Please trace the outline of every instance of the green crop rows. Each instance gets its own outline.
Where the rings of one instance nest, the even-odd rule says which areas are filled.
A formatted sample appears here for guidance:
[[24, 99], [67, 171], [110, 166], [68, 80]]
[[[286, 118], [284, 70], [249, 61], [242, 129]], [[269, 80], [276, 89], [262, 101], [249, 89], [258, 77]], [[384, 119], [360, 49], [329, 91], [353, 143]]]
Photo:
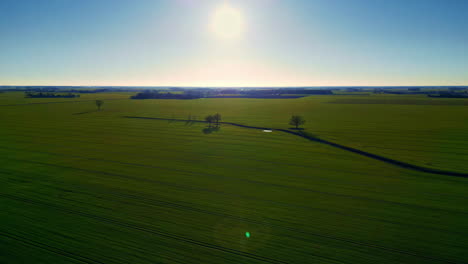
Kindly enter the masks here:
[[[468, 179], [413, 171], [278, 131], [270, 133], [223, 124], [218, 132], [204, 133], [205, 124], [123, 118], [133, 116], [187, 119], [188, 115], [199, 120], [218, 111], [225, 121], [264, 127], [289, 128], [288, 119], [294, 113], [306, 118], [305, 131], [321, 138], [420, 166], [460, 172], [468, 172], [468, 108], [466, 99], [435, 99], [418, 96], [374, 95], [368, 96], [314, 96], [298, 99], [211, 99], [185, 100], [130, 100], [127, 93], [91, 94], [71, 99], [25, 99], [18, 93], [0, 93], [0, 263], [468, 263]], [[94, 99], [104, 99], [103, 111], [95, 111]]]

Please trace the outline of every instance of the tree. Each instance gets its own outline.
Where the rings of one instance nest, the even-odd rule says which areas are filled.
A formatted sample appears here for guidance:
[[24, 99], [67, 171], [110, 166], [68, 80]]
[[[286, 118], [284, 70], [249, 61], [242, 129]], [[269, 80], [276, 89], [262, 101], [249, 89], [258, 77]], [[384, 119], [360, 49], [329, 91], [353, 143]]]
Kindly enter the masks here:
[[299, 126], [304, 124], [305, 122], [304, 118], [302, 116], [296, 115], [292, 115], [290, 120], [289, 123], [289, 124], [295, 126], [297, 130]]
[[212, 122], [213, 122], [215, 121], [214, 116], [210, 115], [209, 115], [205, 117], [205, 121], [209, 123], [209, 127], [211, 128]]
[[99, 111], [101, 110], [101, 107], [104, 103], [105, 102], [101, 100], [97, 100], [95, 101], [96, 105], [97, 106]]
[[219, 122], [221, 121], [221, 115], [219, 113], [215, 113], [217, 114], [213, 115], [213, 119], [215, 119], [212, 121], [216, 122], [216, 125], [219, 126]]

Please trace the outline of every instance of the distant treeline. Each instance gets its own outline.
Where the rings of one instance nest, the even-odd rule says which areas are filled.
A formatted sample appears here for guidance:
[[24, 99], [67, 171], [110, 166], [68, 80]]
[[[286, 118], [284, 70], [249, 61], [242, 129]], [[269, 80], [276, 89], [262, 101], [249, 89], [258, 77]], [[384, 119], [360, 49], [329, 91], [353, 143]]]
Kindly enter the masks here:
[[445, 93], [432, 94], [428, 94], [427, 96], [435, 98], [468, 98], [468, 93], [453, 93], [443, 92]]
[[92, 89], [88, 90], [78, 89], [68, 89], [48, 88], [35, 88], [33, 89], [28, 89], [25, 91], [29, 92], [44, 93], [48, 92], [51, 93], [59, 93], [57, 92], [64, 93], [97, 93], [110, 92], [114, 90], [108, 89]]
[[378, 91], [374, 91], [374, 93], [395, 94], [401, 95], [410, 94], [438, 94], [438, 91], [410, 91], [412, 90], [404, 91], [399, 91], [381, 90], [376, 90]]
[[177, 92], [173, 92], [152, 90], [143, 91], [131, 97], [131, 99], [187, 99], [210, 98], [251, 98], [274, 99], [287, 99], [298, 98], [310, 95], [330, 95], [334, 93], [330, 90], [318, 90], [296, 89], [176, 89], [170, 89]]
[[333, 94], [332, 90], [316, 90], [298, 89], [279, 89], [279, 93], [282, 94], [296, 94], [315, 95], [329, 95]]
[[[141, 93], [133, 98], [138, 99], [145, 99], [149, 98], [164, 99], [189, 99], [225, 96], [248, 98], [262, 98], [260, 97], [274, 98], [277, 96], [289, 96], [295, 95], [299, 96], [318, 95], [349, 95], [353, 95], [356, 93], [393, 94], [400, 95], [415, 94], [438, 95], [441, 93], [468, 93], [468, 86], [399, 86], [391, 87], [387, 86], [377, 87], [372, 86], [362, 87], [296, 87], [241, 87], [225, 88], [221, 87], [217, 88], [197, 87], [159, 87], [115, 86], [98, 86], [94, 87], [86, 86], [0, 86], [0, 91], [7, 92], [14, 91], [41, 93], [73, 93], [77, 94], [90, 93], [123, 92], [134, 92]], [[461, 96], [453, 96], [449, 95], [441, 95], [450, 98], [458, 98]]]
[[215, 92], [213, 96], [228, 95], [232, 96], [236, 95], [247, 96], [273, 96], [293, 94], [298, 95], [328, 95], [333, 94], [331, 90], [318, 90], [302, 89], [282, 88], [277, 89], [228, 89], [214, 90]]
[[202, 98], [201, 94], [197, 94], [191, 93], [193, 94], [187, 93], [172, 93], [168, 92], [164, 93], [161, 93], [157, 91], [144, 91], [146, 92], [141, 92], [135, 95], [130, 97], [132, 99], [195, 99]]
[[111, 92], [114, 90], [110, 89], [98, 89], [86, 90], [82, 90], [72, 89], [70, 90], [63, 90], [63, 92], [78, 93], [96, 93]]
[[228, 95], [224, 96], [220, 95], [222, 96], [209, 96], [205, 98], [244, 98], [263, 99], [294, 99], [304, 97], [304, 95], [236, 95]]
[[330, 95], [334, 93], [330, 90], [318, 90], [298, 89], [261, 89], [257, 90], [243, 90], [236, 92], [241, 95], [254, 96], [264, 96], [283, 95], [291, 94], [312, 95]]
[[61, 93], [61, 94], [56, 93], [44, 92], [35, 93], [31, 92], [25, 92], [25, 97], [28, 98], [71, 98], [80, 97], [80, 95], [79, 94], [75, 94], [69, 93], [65, 94]]
[[44, 92], [61, 93], [94, 93], [117, 92], [129, 92], [142, 91], [145, 89], [137, 88], [111, 88], [113, 87], [105, 88], [95, 88], [91, 87], [87, 88], [79, 87], [73, 88], [75, 87], [62, 87], [48, 86], [42, 87], [30, 86], [26, 86], [14, 87], [14, 88], [6, 86], [0, 86], [0, 91], [15, 92], [15, 91], [30, 92], [35, 92], [37, 93], [41, 92], [46, 93]]

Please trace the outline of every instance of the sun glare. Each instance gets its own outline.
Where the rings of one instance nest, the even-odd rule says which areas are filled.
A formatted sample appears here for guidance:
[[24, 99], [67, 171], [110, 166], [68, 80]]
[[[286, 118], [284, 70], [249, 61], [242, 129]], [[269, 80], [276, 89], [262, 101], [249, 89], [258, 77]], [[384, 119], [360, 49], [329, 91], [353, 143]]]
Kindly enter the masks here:
[[212, 18], [212, 29], [216, 36], [223, 38], [230, 38], [230, 39], [239, 37], [243, 33], [244, 29], [244, 20], [241, 13], [236, 9], [232, 7], [227, 4], [225, 4], [217, 8]]

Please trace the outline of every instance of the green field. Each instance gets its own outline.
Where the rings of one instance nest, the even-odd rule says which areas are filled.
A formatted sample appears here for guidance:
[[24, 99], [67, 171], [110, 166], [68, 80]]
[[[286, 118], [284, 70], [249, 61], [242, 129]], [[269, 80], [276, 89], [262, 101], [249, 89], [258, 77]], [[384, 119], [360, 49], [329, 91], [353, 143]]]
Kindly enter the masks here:
[[[306, 120], [305, 130], [314, 136], [415, 165], [458, 172], [468, 172], [468, 99], [440, 99], [414, 95], [313, 96], [297, 99], [208, 99], [186, 100], [129, 100], [129, 93], [84, 94], [79, 98], [23, 98], [23, 93], [7, 92], [0, 95], [0, 263], [468, 263], [468, 179], [413, 171], [278, 131], [270, 133], [223, 124], [218, 132], [203, 133], [206, 124], [123, 118], [132, 116], [186, 119], [189, 115], [200, 120], [206, 115], [219, 112], [225, 121], [248, 125], [287, 129], [290, 114], [301, 114]], [[104, 99], [103, 111], [95, 111], [94, 99]]]

